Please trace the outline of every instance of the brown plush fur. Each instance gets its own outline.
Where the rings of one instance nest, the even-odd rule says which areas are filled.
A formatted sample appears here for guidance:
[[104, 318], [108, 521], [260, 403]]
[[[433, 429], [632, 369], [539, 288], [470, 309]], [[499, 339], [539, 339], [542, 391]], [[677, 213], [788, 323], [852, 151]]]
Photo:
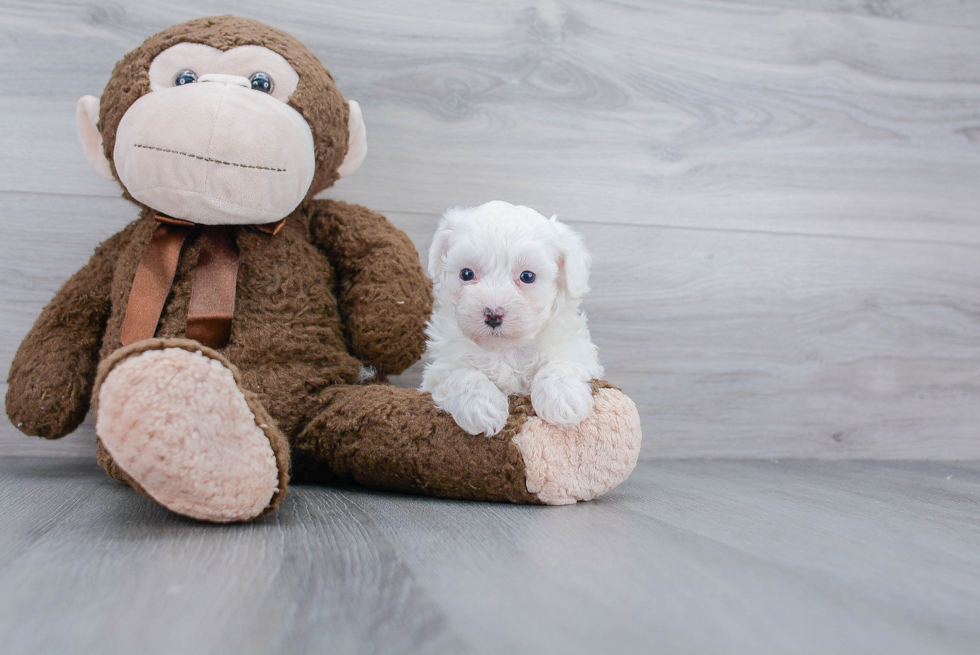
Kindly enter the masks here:
[[[292, 434], [317, 412], [317, 395], [329, 385], [356, 383], [363, 363], [387, 374], [398, 374], [419, 358], [424, 348], [423, 329], [431, 308], [431, 292], [412, 242], [379, 214], [340, 202], [325, 200], [308, 201], [289, 217], [277, 236], [271, 237], [244, 228], [238, 231], [237, 242], [241, 255], [231, 341], [222, 353], [241, 370], [245, 387], [254, 391], [265, 406], [271, 409], [285, 434]], [[132, 235], [119, 251], [110, 293], [113, 311], [107, 319], [101, 359], [121, 346], [120, 333], [133, 277], [156, 223], [148, 213], [129, 228]], [[183, 247], [172, 289], [154, 336], [160, 338], [183, 337], [186, 326], [187, 309], [199, 247], [198, 237], [192, 234]]]
[[[295, 477], [318, 480], [352, 480], [375, 487], [460, 498], [538, 502], [527, 490], [524, 463], [511, 438], [525, 422], [530, 402], [516, 400], [507, 429], [492, 439], [469, 436], [433, 405], [430, 395], [380, 384], [356, 385], [362, 366], [373, 366], [381, 375], [398, 374], [420, 358], [424, 348], [424, 326], [432, 307], [432, 291], [411, 241], [382, 216], [363, 207], [310, 197], [334, 181], [347, 146], [347, 106], [322, 64], [294, 38], [253, 21], [224, 17], [190, 21], [152, 37], [118, 63], [103, 97], [100, 126], [110, 162], [116, 128], [127, 108], [149, 88], [147, 69], [155, 54], [183, 40], [224, 48], [257, 43], [280, 53], [296, 68], [301, 80], [289, 103], [307, 118], [314, 133], [317, 171], [309, 196], [288, 218], [278, 235], [270, 237], [242, 227], [234, 236], [241, 253], [235, 312], [229, 346], [216, 353], [183, 338], [193, 271], [198, 255], [198, 237], [192, 233], [183, 247], [174, 280], [153, 339], [121, 350], [120, 332], [134, 275], [156, 223], [150, 211], [98, 247], [90, 262], [57, 292], [21, 345], [10, 370], [6, 412], [25, 433], [56, 439], [74, 430], [86, 414], [101, 360], [100, 381], [115, 363], [151, 347], [197, 348], [231, 368], [257, 417], [267, 410], [278, 427], [268, 433], [281, 468], [280, 489], [270, 508], [282, 498], [287, 478], [284, 463], [292, 444]], [[140, 487], [101, 450], [100, 461], [109, 474]]]
[[539, 500], [527, 491], [525, 466], [518, 448], [511, 440], [533, 412], [528, 396], [511, 398], [511, 415], [504, 429], [493, 437], [471, 436], [460, 429], [449, 415], [436, 408], [429, 394], [383, 385], [370, 385], [363, 387], [339, 386], [330, 388], [322, 397], [325, 402], [322, 411], [292, 443], [293, 471], [297, 478], [312, 481], [352, 481], [368, 487], [451, 498], [537, 504]]
[[41, 313], [16, 354], [8, 374], [7, 413], [12, 422], [25, 433], [51, 439], [59, 438], [71, 432], [82, 422], [88, 410], [106, 323], [111, 311], [110, 290], [118, 252], [130, 240], [131, 227], [107, 240], [98, 247], [88, 264], [65, 283]]

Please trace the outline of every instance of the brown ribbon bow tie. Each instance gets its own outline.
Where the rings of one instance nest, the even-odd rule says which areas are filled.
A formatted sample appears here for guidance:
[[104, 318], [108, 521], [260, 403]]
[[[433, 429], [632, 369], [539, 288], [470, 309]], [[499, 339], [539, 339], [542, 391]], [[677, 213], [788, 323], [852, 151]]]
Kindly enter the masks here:
[[[214, 226], [200, 225], [157, 213], [154, 217], [159, 223], [139, 264], [132, 285], [121, 332], [121, 340], [124, 345], [154, 337], [164, 305], [172, 287], [182, 247], [188, 236], [195, 230], [200, 230], [200, 251], [194, 272], [187, 318], [186, 337], [216, 349], [225, 347], [229, 342], [235, 306], [239, 251], [229, 232], [239, 226]], [[247, 226], [261, 234], [274, 237], [285, 223], [283, 219], [274, 223]]]

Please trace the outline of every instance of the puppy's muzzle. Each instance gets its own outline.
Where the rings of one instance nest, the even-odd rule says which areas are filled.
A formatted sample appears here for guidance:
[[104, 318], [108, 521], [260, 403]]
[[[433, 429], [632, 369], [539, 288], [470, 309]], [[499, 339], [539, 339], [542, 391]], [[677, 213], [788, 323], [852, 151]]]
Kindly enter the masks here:
[[504, 311], [498, 308], [490, 309], [492, 308], [485, 308], [484, 310], [485, 324], [491, 328], [494, 329], [500, 326], [503, 323]]

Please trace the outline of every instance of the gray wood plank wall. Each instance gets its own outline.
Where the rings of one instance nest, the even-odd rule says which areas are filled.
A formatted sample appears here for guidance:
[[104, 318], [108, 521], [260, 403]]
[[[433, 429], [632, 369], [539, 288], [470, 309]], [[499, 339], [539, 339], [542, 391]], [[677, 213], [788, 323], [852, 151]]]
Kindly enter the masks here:
[[[192, 17], [235, 12], [279, 26], [306, 42], [333, 72], [344, 94], [361, 102], [369, 132], [370, 156], [358, 173], [327, 193], [380, 210], [409, 233], [423, 254], [438, 216], [446, 207], [501, 198], [558, 214], [582, 232], [595, 257], [592, 294], [585, 303], [609, 376], [640, 405], [646, 442], [643, 457], [979, 458], [980, 446], [980, 3], [915, 1], [585, 2], [426, 2], [132, 2], [0, 1], [0, 230], [0, 368], [5, 372], [20, 340], [57, 287], [86, 260], [95, 244], [136, 216], [116, 187], [91, 173], [76, 142], [73, 113], [78, 96], [100, 93], [116, 60], [157, 30]], [[29, 440], [4, 422], [0, 430], [0, 454], [92, 453], [91, 424], [58, 444]], [[417, 368], [399, 381], [414, 385]]]

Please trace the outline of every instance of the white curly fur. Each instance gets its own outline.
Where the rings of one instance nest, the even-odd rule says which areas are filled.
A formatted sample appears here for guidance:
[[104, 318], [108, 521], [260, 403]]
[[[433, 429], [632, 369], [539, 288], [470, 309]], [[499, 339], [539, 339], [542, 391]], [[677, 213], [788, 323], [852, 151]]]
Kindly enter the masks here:
[[[603, 376], [596, 347], [591, 342], [585, 314], [580, 310], [581, 297], [587, 292], [591, 258], [579, 235], [553, 217], [549, 219], [529, 208], [496, 200], [474, 208], [449, 209], [439, 224], [429, 254], [429, 272], [434, 281], [435, 307], [427, 329], [428, 359], [420, 388], [431, 393], [437, 406], [450, 413], [467, 433], [493, 435], [502, 429], [508, 417], [508, 395], [530, 393], [535, 412], [546, 421], [560, 425], [576, 425], [589, 416], [594, 405], [589, 380]], [[521, 282], [520, 275], [526, 270], [535, 274], [533, 283]], [[462, 269], [471, 269], [475, 275], [469, 282], [460, 278]], [[500, 324], [492, 327], [493, 316], [499, 316]]]

